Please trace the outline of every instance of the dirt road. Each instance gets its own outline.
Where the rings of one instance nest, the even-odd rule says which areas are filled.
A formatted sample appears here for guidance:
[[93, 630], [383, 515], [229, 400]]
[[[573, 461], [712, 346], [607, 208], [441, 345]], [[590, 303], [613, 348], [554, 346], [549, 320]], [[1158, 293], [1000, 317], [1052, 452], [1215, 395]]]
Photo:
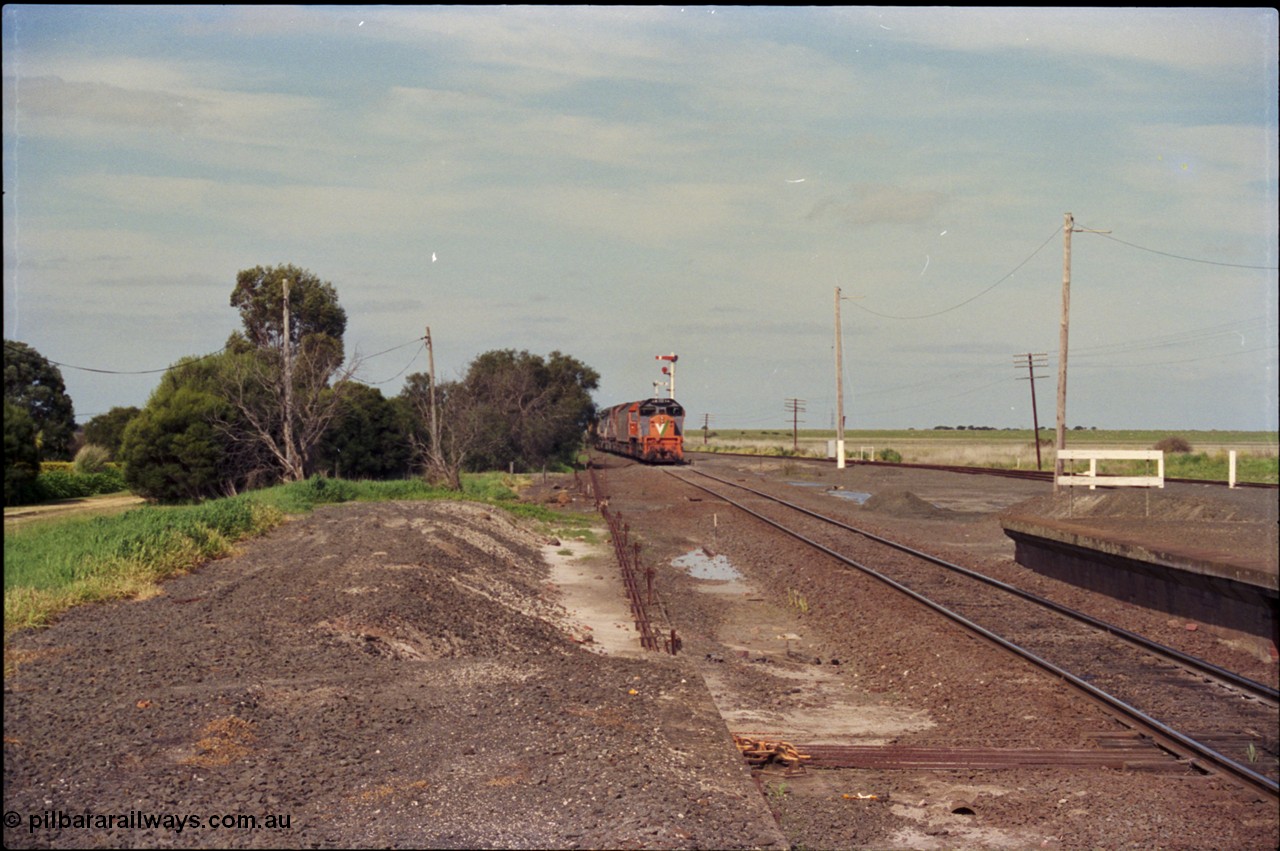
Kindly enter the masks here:
[[72, 516], [91, 516], [117, 513], [145, 504], [145, 499], [126, 493], [76, 499], [60, 500], [55, 502], [32, 506], [21, 506], [4, 509], [4, 522], [6, 527], [41, 519], [62, 518]]

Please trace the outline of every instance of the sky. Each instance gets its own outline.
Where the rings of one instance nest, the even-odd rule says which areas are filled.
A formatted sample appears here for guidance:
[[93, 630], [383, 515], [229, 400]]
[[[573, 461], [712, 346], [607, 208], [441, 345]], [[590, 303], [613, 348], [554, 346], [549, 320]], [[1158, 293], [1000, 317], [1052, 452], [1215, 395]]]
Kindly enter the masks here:
[[421, 339], [430, 326], [438, 379], [459, 379], [476, 356], [496, 348], [571, 355], [600, 373], [599, 406], [663, 394], [660, 355], [677, 354], [675, 393], [694, 428], [790, 429], [794, 405], [802, 428], [835, 427], [837, 292], [847, 428], [1032, 427], [1028, 353], [1045, 355], [1035, 383], [1039, 424], [1055, 425], [1068, 213], [1072, 215], [1066, 427], [1277, 430], [1277, 12], [1273, 9], [1031, 9], [853, 7], [3, 6], [4, 337], [31, 345], [60, 368], [80, 423], [117, 406], [143, 406], [170, 363], [219, 350], [240, 322], [229, 300], [239, 270], [292, 263], [333, 284], [347, 313], [346, 352], [361, 359], [358, 377], [392, 397], [428, 362]]

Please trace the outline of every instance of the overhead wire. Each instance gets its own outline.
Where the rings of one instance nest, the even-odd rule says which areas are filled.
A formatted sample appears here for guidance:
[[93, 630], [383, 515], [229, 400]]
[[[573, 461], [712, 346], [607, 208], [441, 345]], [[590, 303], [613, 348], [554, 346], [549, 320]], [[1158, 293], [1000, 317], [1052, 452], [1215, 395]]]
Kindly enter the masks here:
[[[1239, 327], [1257, 332], [1276, 325], [1274, 320], [1261, 319], [1245, 320], [1244, 325], [1234, 322], [1169, 334], [1143, 341], [1128, 340], [1118, 343], [1076, 349], [1077, 356], [1083, 354], [1086, 362], [1078, 365], [1087, 368], [1108, 365], [1087, 363], [1092, 356], [1103, 356], [1198, 343], [1233, 334], [1243, 337]], [[853, 302], [854, 306], [867, 313], [889, 319], [921, 319], [935, 317], [958, 309], [987, 294], [1006, 281], [1040, 252], [1062, 231], [1060, 227], [1011, 271], [977, 294], [942, 310], [916, 315], [895, 315], [876, 311]], [[1195, 258], [1152, 249], [1103, 233], [1094, 233], [1131, 248], [1179, 260], [1232, 268], [1273, 270], [1278, 267], [1230, 263]], [[1120, 367], [1138, 367], [1180, 364], [1276, 349], [1274, 345], [1224, 352], [1193, 358], [1138, 364], [1109, 364]], [[947, 377], [889, 389], [857, 393], [860, 398], [915, 389], [944, 381], [952, 383], [957, 374], [953, 373]], [[872, 413], [888, 413], [920, 407], [982, 390], [1002, 382], [976, 387], [962, 393], [936, 398], [919, 404], [879, 411]], [[1262, 329], [1253, 328], [1256, 322], [1266, 322]]]
[[1183, 364], [1229, 357], [1266, 351], [1280, 348], [1280, 345], [1273, 344], [1268, 346], [1261, 346], [1256, 348], [1232, 350], [1198, 357], [1161, 361], [1153, 361], [1138, 363], [1090, 363], [1078, 364], [1079, 368], [1092, 369], [1101, 368], [1114, 369], [1144, 368], [1148, 367]]
[[[173, 364], [163, 368], [140, 370], [120, 370], [82, 366], [54, 360], [44, 357], [49, 364], [62, 368], [99, 374], [114, 375], [141, 375], [165, 373], [173, 368]], [[364, 360], [375, 358], [417, 343], [422, 343], [425, 347], [425, 337], [419, 337], [379, 352], [362, 358]], [[222, 346], [219, 350], [192, 358], [188, 363], [197, 362], [218, 356], [227, 351], [228, 346]], [[20, 351], [9, 341], [5, 341], [5, 347], [12, 351]], [[386, 381], [393, 380], [397, 375]], [[415, 352], [414, 359], [418, 356]]]
[[1093, 231], [1097, 235], [1109, 240], [1119, 243], [1138, 250], [1174, 259], [1190, 262], [1223, 267], [1271, 271], [1280, 268], [1276, 266], [1268, 266], [1232, 263], [1189, 257], [1146, 247], [1122, 240], [1112, 235]]
[[1023, 260], [1007, 273], [992, 284], [971, 297], [944, 309], [929, 313], [912, 315], [896, 315], [879, 312], [863, 306], [857, 302], [853, 302], [854, 306], [860, 310], [884, 318], [900, 320], [931, 318], [951, 312], [965, 306], [990, 292], [1010, 278], [1029, 262], [1063, 230], [1060, 226]]
[[[400, 371], [388, 378], [378, 381], [365, 381], [364, 383], [374, 386], [379, 386], [393, 381], [403, 375], [412, 365], [417, 359], [420, 353], [426, 349], [425, 340], [424, 338], [421, 345], [414, 353], [410, 360]], [[379, 354], [385, 354], [396, 349], [391, 349]], [[372, 355], [369, 357], [376, 357], [379, 355]], [[395, 348], [402, 348], [402, 346]]]
[[[99, 374], [118, 375], [140, 375], [164, 373], [171, 369], [172, 365], [163, 368], [142, 370], [116, 370], [82, 366], [56, 361], [46, 357], [45, 360], [52, 365], [57, 367]], [[195, 358], [192, 362], [196, 362], [221, 355], [228, 348], [224, 346], [218, 350]], [[19, 351], [6, 340], [5, 346], [12, 351]]]

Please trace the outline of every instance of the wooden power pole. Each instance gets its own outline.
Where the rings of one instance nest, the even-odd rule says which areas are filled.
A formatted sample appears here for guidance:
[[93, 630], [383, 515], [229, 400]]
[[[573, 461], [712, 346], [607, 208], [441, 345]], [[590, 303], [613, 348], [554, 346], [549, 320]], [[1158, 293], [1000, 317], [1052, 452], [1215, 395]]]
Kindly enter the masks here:
[[1033, 416], [1033, 440], [1035, 444], [1037, 459], [1037, 470], [1042, 470], [1042, 463], [1039, 436], [1038, 415], [1035, 388], [1035, 379], [1047, 377], [1035, 374], [1035, 369], [1047, 367], [1047, 353], [1027, 353], [1023, 355], [1014, 356], [1014, 366], [1020, 369], [1022, 359], [1025, 358], [1025, 364], [1028, 370], [1028, 377], [1031, 387], [1031, 404]]
[[798, 414], [805, 411], [805, 400], [792, 398], [785, 401], [787, 410], [791, 412], [793, 419], [793, 450], [798, 452]]
[[1063, 461], [1058, 455], [1065, 447], [1066, 419], [1065, 413], [1068, 352], [1068, 337], [1071, 271], [1071, 233], [1076, 232], [1099, 233], [1110, 233], [1110, 231], [1092, 230], [1075, 228], [1073, 215], [1069, 212], [1064, 214], [1064, 251], [1059, 360], [1054, 474], [1054, 492], [1059, 490], [1058, 481], [1063, 471]]
[[429, 403], [431, 423], [431, 450], [432, 456], [443, 460], [443, 455], [440, 445], [440, 436], [437, 407], [437, 400], [436, 379], [434, 365], [433, 345], [429, 326], [426, 326], [425, 341], [428, 354], [430, 389]]
[[282, 280], [282, 342], [284, 410], [283, 414], [282, 437], [284, 444], [288, 480], [295, 481], [302, 478], [299, 467], [293, 432], [294, 409], [293, 390], [293, 363], [291, 337], [290, 298], [290, 286], [288, 278]]
[[837, 470], [846, 468], [844, 422], [844, 395], [842, 349], [842, 334], [840, 309], [841, 287], [835, 287], [835, 349], [837, 396], [836, 435], [836, 448]]

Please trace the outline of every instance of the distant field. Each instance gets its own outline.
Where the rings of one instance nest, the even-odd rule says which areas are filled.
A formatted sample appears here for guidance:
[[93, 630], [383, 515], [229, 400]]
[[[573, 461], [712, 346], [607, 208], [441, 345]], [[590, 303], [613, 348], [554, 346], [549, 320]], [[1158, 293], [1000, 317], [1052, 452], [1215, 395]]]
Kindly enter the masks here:
[[[1238, 478], [1242, 481], [1275, 483], [1280, 475], [1280, 435], [1274, 432], [1130, 430], [1084, 430], [1067, 432], [1066, 443], [1069, 448], [1147, 449], [1168, 437], [1180, 437], [1192, 446], [1192, 453], [1166, 455], [1166, 475], [1177, 478], [1227, 479], [1227, 452], [1233, 450], [1238, 454]], [[876, 459], [887, 449], [897, 453], [904, 463], [938, 464], [1023, 469], [1037, 469], [1036, 447], [1030, 430], [850, 430], [845, 433], [846, 457]], [[688, 449], [730, 452], [737, 451], [767, 455], [796, 454], [812, 457], [827, 457], [828, 442], [836, 438], [833, 430], [799, 430], [793, 451], [793, 433], [785, 430], [714, 430], [704, 446], [702, 431], [690, 429], [685, 433]], [[1053, 469], [1053, 431], [1042, 430], [1040, 452], [1042, 469]]]

